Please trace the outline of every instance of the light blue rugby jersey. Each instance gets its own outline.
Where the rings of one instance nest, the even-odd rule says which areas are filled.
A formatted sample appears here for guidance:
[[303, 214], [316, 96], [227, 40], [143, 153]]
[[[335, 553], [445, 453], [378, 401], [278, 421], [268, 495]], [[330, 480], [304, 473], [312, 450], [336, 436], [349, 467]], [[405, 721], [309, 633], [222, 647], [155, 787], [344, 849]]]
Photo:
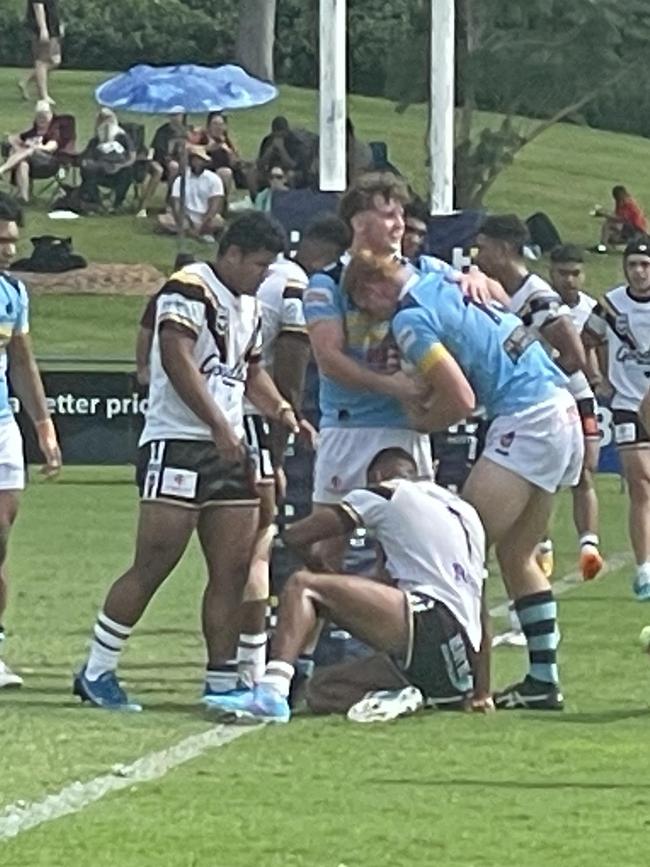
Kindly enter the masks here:
[[529, 335], [518, 317], [494, 305], [477, 304], [461, 294], [458, 289], [439, 275], [430, 274], [411, 285], [392, 321], [393, 335], [402, 355], [424, 374], [448, 351], [457, 361], [475, 392], [477, 403], [485, 407], [488, 418], [516, 413], [548, 399], [557, 387], [565, 387], [568, 379], [549, 357], [539, 342]]
[[[374, 321], [356, 308], [342, 288], [342, 275], [350, 256], [346, 253], [340, 261], [311, 277], [304, 298], [304, 314], [308, 325], [325, 320], [339, 320], [343, 325], [347, 340], [347, 355], [378, 372], [385, 372], [388, 349], [394, 345], [388, 321], [381, 323]], [[319, 374], [319, 400], [321, 412], [321, 427], [363, 428], [409, 428], [410, 424], [399, 402], [383, 394], [347, 388], [329, 377]], [[441, 275], [450, 275], [456, 273], [450, 265], [434, 257], [422, 256], [412, 266], [414, 273], [437, 273]]]
[[29, 305], [27, 292], [22, 282], [4, 272], [0, 272], [0, 423], [4, 423], [13, 416], [9, 401], [7, 374], [7, 345], [14, 334], [23, 334], [29, 332]]

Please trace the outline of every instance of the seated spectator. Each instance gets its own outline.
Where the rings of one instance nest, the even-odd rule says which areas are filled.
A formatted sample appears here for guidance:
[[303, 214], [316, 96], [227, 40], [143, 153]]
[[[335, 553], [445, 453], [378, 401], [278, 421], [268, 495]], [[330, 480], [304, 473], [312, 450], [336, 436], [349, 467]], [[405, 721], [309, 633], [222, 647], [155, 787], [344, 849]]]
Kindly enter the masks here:
[[372, 150], [368, 143], [356, 138], [354, 126], [349, 116], [346, 120], [346, 143], [347, 165], [347, 176], [348, 186], [352, 185], [361, 174], [373, 170], [374, 166], [374, 162]]
[[[159, 231], [176, 235], [181, 227], [190, 235], [207, 242], [214, 240], [214, 235], [223, 228], [225, 203], [224, 188], [221, 178], [210, 169], [211, 158], [203, 146], [191, 145], [188, 149], [188, 166], [185, 176], [184, 192], [181, 190], [181, 175], [175, 179], [172, 189], [169, 211], [159, 216], [158, 223]], [[185, 193], [181, 203], [181, 192]]]
[[404, 205], [404, 218], [405, 226], [402, 244], [402, 253], [405, 258], [413, 262], [424, 252], [424, 247], [427, 234], [427, 228], [429, 215], [425, 204], [418, 199]]
[[170, 188], [179, 172], [181, 153], [190, 132], [187, 123], [187, 116], [182, 113], [169, 114], [169, 120], [157, 129], [151, 143], [151, 159], [147, 165], [148, 180], [143, 192], [136, 217], [147, 218], [147, 207], [149, 207], [161, 180], [166, 181]]
[[133, 180], [133, 168], [136, 158], [136, 153], [132, 142], [120, 125], [114, 111], [103, 107], [98, 113], [95, 126], [95, 134], [86, 147], [81, 160], [81, 173], [82, 181], [80, 191], [82, 200], [93, 205], [101, 205], [99, 187], [104, 187], [112, 190], [114, 194], [112, 209], [120, 209]]
[[648, 225], [646, 217], [640, 206], [623, 185], [616, 185], [612, 190], [615, 208], [613, 213], [608, 213], [602, 208], [598, 207], [594, 209], [593, 215], [603, 219], [600, 242], [595, 249], [598, 253], [606, 253], [609, 246], [626, 243], [639, 234], [646, 234], [648, 230]]
[[24, 132], [9, 137], [10, 155], [0, 167], [0, 176], [8, 172], [12, 172], [12, 182], [16, 185], [18, 192], [17, 199], [22, 204], [27, 204], [29, 197], [31, 178], [48, 178], [53, 176], [60, 167], [55, 154], [60, 145], [56, 123], [49, 102], [40, 99], [36, 105], [35, 117], [32, 127]]
[[260, 145], [257, 162], [258, 175], [259, 181], [258, 190], [273, 166], [279, 166], [285, 171], [289, 185], [293, 187], [303, 187], [307, 185], [313, 161], [313, 148], [311, 142], [315, 137], [311, 133], [309, 143], [306, 136], [290, 129], [287, 118], [279, 116], [272, 120], [270, 133], [265, 136]]
[[288, 186], [286, 174], [281, 166], [273, 166], [269, 171], [265, 188], [258, 193], [254, 202], [254, 208], [261, 211], [270, 212], [271, 208], [273, 191], [278, 190], [287, 190]]
[[205, 145], [206, 150], [212, 158], [212, 170], [220, 176], [224, 184], [226, 199], [230, 200], [235, 188], [247, 189], [247, 181], [244, 171], [243, 162], [229, 130], [228, 117], [221, 112], [215, 111], [208, 114], [205, 129], [200, 143]]

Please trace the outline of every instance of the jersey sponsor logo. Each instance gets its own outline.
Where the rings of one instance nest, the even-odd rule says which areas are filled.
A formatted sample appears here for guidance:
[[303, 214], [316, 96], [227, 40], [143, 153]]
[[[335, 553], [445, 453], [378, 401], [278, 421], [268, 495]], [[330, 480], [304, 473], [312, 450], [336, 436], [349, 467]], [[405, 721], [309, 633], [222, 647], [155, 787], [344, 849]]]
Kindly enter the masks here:
[[508, 449], [511, 447], [516, 435], [516, 432], [512, 431], [505, 434], [500, 437], [500, 444], [503, 449]]
[[198, 473], [195, 471], [173, 468], [166, 468], [163, 470], [160, 490], [160, 496], [164, 495], [178, 497], [185, 499], [193, 499], [196, 494], [198, 479]]
[[614, 318], [614, 327], [617, 332], [621, 335], [627, 335], [630, 333], [629, 322], [629, 316], [626, 314], [617, 314]]
[[201, 364], [199, 369], [201, 374], [209, 378], [214, 377], [220, 377], [224, 380], [228, 380], [236, 382], [245, 382], [246, 378], [245, 365], [241, 361], [234, 367], [230, 367], [222, 362], [216, 354], [207, 357]]
[[618, 349], [615, 356], [616, 361], [621, 363], [632, 362], [638, 365], [645, 365], [650, 366], [650, 349], [644, 351], [637, 349], [635, 349], [627, 345], [621, 345]]
[[399, 347], [404, 354], [407, 354], [416, 341], [417, 337], [413, 329], [409, 327], [404, 329], [396, 336], [396, 340]]

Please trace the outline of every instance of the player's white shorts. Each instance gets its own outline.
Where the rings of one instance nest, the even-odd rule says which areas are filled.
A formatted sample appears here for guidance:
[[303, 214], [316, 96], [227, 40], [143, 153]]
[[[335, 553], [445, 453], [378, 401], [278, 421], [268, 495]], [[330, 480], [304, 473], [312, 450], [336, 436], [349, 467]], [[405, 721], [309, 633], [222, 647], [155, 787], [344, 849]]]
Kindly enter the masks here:
[[552, 398], [513, 415], [496, 417], [489, 428], [483, 456], [519, 475], [538, 487], [553, 493], [563, 486], [575, 486], [579, 480], [584, 457], [584, 437], [579, 413], [575, 401], [569, 392], [559, 388]]
[[25, 486], [25, 477], [23, 443], [19, 428], [16, 421], [12, 418], [4, 422], [0, 422], [0, 490], [22, 490]]
[[433, 473], [430, 441], [428, 436], [406, 429], [374, 428], [325, 428], [320, 430], [315, 462], [313, 502], [321, 504], [336, 504], [352, 489], [367, 487], [367, 469], [371, 461], [378, 452], [389, 447], [400, 447], [412, 455], [416, 462], [419, 475], [425, 478], [432, 478]]

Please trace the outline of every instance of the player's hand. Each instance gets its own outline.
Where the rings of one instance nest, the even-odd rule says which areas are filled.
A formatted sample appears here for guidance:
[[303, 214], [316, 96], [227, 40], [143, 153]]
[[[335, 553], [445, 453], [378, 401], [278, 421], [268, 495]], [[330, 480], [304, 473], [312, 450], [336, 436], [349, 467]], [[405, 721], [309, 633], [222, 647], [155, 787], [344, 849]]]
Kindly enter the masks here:
[[487, 276], [480, 271], [476, 265], [472, 265], [467, 272], [456, 272], [447, 279], [457, 283], [463, 295], [465, 295], [475, 302], [484, 304], [492, 300]]
[[273, 470], [275, 489], [276, 503], [281, 503], [286, 499], [287, 483], [286, 475], [282, 467], [275, 467]]
[[495, 713], [495, 708], [493, 700], [489, 694], [485, 696], [475, 696], [468, 699], [465, 704], [465, 710], [469, 712], [487, 714]]
[[291, 432], [297, 435], [301, 431], [293, 407], [287, 402], [283, 402], [278, 411], [277, 419], [281, 424]]
[[55, 428], [52, 419], [48, 418], [36, 423], [36, 427], [39, 447], [45, 458], [46, 462], [41, 471], [46, 478], [51, 478], [55, 476], [60, 472], [62, 464], [62, 460], [60, 448]]
[[233, 463], [239, 462], [247, 458], [248, 454], [245, 442], [237, 436], [230, 425], [212, 429], [212, 438], [220, 453], [226, 462]]
[[416, 379], [400, 369], [386, 378], [388, 387], [386, 391], [387, 394], [403, 403], [408, 403], [412, 401], [416, 401], [420, 399], [420, 388]]
[[385, 368], [387, 373], [392, 374], [401, 370], [401, 362], [399, 349], [395, 346], [392, 345], [388, 347], [386, 354]]
[[318, 432], [314, 426], [310, 422], [303, 418], [298, 422], [299, 428], [298, 432], [296, 436], [297, 441], [310, 450], [315, 452], [318, 439]]

